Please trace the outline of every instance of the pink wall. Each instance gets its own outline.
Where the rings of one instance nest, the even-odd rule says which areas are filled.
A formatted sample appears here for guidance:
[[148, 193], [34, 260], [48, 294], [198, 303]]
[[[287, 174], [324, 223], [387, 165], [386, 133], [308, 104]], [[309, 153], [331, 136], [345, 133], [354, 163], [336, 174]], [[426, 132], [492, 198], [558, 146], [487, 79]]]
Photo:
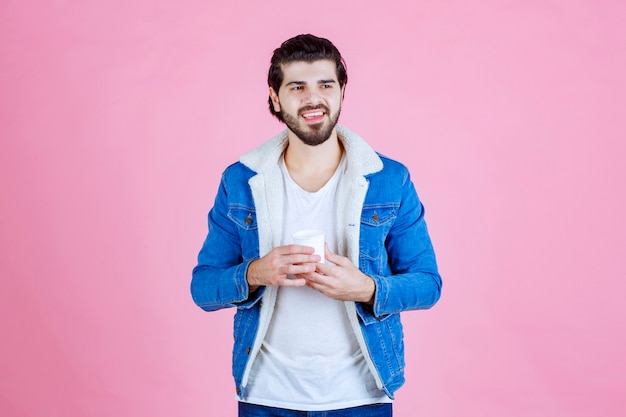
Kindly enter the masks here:
[[212, 203], [222, 169], [242, 153], [281, 129], [266, 110], [266, 70], [271, 51], [288, 37], [306, 31], [331, 38], [344, 53], [350, 75], [342, 122], [368, 139], [375, 148], [408, 164], [422, 198], [445, 281], [442, 302], [430, 311], [404, 314], [409, 382], [399, 391], [395, 408], [397, 417], [432, 416], [618, 416], [626, 409], [624, 390], [626, 240], [625, 155], [626, 85], [626, 8], [621, 1], [421, 1], [296, 3], [284, 1], [237, 2], [117, 0], [95, 1], [26, 0], [0, 2], [0, 333], [0, 414], [4, 416], [221, 416], [235, 413], [234, 388], [230, 378], [231, 310], [208, 314], [193, 305], [188, 289], [191, 269], [206, 230], [205, 216]]

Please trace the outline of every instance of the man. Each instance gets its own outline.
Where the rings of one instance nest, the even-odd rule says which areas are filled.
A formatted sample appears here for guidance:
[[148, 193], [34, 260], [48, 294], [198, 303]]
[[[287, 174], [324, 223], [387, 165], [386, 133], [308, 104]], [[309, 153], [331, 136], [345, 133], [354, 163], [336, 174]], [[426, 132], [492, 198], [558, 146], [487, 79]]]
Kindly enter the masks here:
[[[224, 171], [214, 206], [208, 214], [209, 231], [192, 274], [191, 293], [196, 304], [207, 311], [235, 306], [233, 368], [240, 416], [303, 416], [322, 411], [329, 416], [391, 416], [392, 395], [404, 382], [403, 336], [399, 312], [432, 307], [440, 297], [441, 284], [434, 253], [423, 216], [424, 211], [405, 166], [373, 151], [359, 136], [337, 124], [347, 81], [346, 69], [340, 53], [330, 41], [310, 35], [300, 35], [284, 42], [273, 54], [268, 77], [270, 110], [288, 129], [243, 156]], [[305, 229], [321, 229], [326, 233], [325, 264], [311, 247], [293, 244], [292, 233]]]

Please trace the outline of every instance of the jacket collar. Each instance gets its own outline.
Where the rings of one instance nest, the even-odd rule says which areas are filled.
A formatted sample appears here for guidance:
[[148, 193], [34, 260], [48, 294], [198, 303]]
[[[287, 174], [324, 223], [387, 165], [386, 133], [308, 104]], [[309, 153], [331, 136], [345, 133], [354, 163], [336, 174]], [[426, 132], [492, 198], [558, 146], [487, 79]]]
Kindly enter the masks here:
[[[337, 124], [336, 128], [339, 139], [345, 148], [348, 165], [348, 170], [352, 172], [356, 175], [368, 175], [382, 170], [383, 166], [382, 161], [378, 155], [360, 136], [341, 125]], [[277, 166], [278, 161], [288, 144], [287, 129], [278, 134], [251, 151], [244, 154], [240, 157], [240, 162], [252, 170], [258, 173], [264, 172]]]

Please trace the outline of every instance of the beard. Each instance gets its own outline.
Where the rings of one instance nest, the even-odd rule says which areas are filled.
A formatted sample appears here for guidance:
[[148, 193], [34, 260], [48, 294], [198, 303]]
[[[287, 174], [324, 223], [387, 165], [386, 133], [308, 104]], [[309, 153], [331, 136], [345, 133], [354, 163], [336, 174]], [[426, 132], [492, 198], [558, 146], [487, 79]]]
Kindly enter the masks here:
[[[285, 123], [290, 130], [305, 144], [311, 146], [316, 146], [321, 144], [328, 140], [337, 124], [340, 113], [340, 108], [334, 115], [330, 114], [330, 109], [325, 106], [322, 105], [318, 106], [310, 106], [300, 109], [297, 116], [285, 113], [282, 114]], [[309, 125], [304, 123], [300, 118], [301, 114], [306, 111], [314, 110], [315, 109], [322, 109], [328, 115], [330, 119], [328, 123], [324, 121], [316, 124]]]

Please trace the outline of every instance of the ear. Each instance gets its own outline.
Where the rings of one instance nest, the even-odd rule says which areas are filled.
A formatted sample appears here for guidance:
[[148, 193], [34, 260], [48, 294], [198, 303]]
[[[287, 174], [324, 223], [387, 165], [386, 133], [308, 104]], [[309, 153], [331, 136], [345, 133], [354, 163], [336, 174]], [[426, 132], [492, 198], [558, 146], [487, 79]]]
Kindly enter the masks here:
[[273, 89], [271, 86], [269, 89], [269, 95], [272, 102], [273, 106], [275, 112], [279, 113], [281, 112], [280, 108], [280, 104], [279, 100], [278, 95]]

